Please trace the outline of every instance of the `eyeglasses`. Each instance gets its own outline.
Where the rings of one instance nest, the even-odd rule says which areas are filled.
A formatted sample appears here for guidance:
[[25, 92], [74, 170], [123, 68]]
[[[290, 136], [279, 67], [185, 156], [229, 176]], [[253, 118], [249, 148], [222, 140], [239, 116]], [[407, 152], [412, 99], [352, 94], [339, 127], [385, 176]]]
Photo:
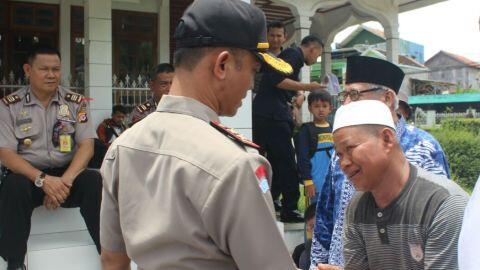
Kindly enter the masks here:
[[349, 91], [343, 91], [338, 94], [338, 100], [342, 103], [345, 101], [348, 96], [350, 97], [351, 101], [358, 101], [361, 95], [365, 93], [370, 92], [381, 90], [385, 90], [384, 89], [383, 87], [376, 87], [372, 88], [361, 91], [354, 89], [353, 89]]

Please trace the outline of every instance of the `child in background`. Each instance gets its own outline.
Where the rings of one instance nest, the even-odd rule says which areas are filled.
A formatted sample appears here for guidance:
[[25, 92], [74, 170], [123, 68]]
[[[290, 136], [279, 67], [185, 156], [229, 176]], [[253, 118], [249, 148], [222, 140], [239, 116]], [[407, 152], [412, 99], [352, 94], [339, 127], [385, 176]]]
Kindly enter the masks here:
[[313, 122], [309, 122], [302, 125], [296, 139], [296, 144], [297, 160], [301, 179], [305, 187], [306, 206], [315, 203], [319, 193], [321, 191], [333, 149], [332, 127], [327, 119], [332, 110], [332, 99], [330, 94], [326, 91], [320, 90], [321, 91], [311, 92], [308, 96], [308, 108], [313, 117]]
[[310, 258], [311, 246], [312, 240], [311, 240], [314, 227], [315, 223], [315, 215], [316, 205], [314, 204], [310, 204], [305, 211], [304, 217], [306, 225], [306, 232], [307, 238], [305, 242], [297, 246], [294, 250], [292, 257], [295, 263], [298, 268], [304, 270], [308, 270], [310, 266]]

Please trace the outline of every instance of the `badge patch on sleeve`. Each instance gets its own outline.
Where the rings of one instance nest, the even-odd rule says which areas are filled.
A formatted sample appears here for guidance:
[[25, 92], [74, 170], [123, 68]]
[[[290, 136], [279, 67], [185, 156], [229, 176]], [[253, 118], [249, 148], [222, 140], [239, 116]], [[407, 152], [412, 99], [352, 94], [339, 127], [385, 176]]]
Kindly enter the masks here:
[[87, 112], [86, 103], [83, 103], [80, 108], [77, 115], [77, 118], [80, 123], [84, 123], [88, 122]]
[[266, 171], [264, 166], [262, 165], [256, 169], [255, 174], [257, 178], [259, 181], [259, 186], [262, 191], [264, 194], [269, 190], [269, 186], [268, 181], [266, 175]]

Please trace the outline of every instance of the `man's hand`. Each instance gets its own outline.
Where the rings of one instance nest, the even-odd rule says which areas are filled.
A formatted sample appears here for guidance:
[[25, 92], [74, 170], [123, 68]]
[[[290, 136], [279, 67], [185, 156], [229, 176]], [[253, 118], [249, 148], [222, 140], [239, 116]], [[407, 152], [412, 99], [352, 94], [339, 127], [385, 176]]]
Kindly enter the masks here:
[[325, 90], [326, 88], [326, 86], [317, 82], [313, 81], [315, 82], [312, 82], [308, 84], [308, 89], [306, 89], [310, 91], [319, 90]]
[[64, 174], [61, 178], [60, 176], [60, 180], [70, 189], [72, 186], [75, 179], [76, 178], [71, 179], [73, 178], [67, 178]]
[[42, 188], [46, 195], [50, 197], [52, 201], [55, 205], [59, 205], [63, 203], [69, 195], [70, 190], [70, 186], [69, 186], [63, 182], [61, 178], [48, 175], [47, 175], [43, 183], [43, 187]]
[[102, 270], [130, 270], [130, 259], [125, 252], [117, 252], [106, 250], [102, 248], [101, 255]]
[[305, 95], [304, 95], [302, 93], [298, 94], [295, 98], [295, 104], [294, 102], [295, 107], [300, 108], [303, 104], [305, 100]]
[[326, 264], [318, 264], [317, 266], [317, 270], [342, 270], [344, 269], [338, 266]]
[[55, 210], [61, 205], [57, 203], [56, 202], [50, 196], [46, 195], [44, 197], [44, 201], [43, 203], [46, 209], [49, 210]]
[[305, 188], [305, 196], [309, 197], [307, 198], [312, 198], [314, 197], [316, 192], [315, 185], [313, 184], [309, 185], [306, 185]]

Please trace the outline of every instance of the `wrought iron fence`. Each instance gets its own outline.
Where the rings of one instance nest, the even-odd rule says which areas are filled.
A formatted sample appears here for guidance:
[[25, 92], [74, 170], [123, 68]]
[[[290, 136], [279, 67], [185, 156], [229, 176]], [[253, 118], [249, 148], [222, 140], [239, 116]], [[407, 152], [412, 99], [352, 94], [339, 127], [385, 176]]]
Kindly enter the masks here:
[[[114, 105], [122, 105], [126, 107], [129, 112], [131, 110], [136, 106], [144, 102], [151, 97], [151, 94], [148, 85], [148, 77], [144, 75], [138, 75], [136, 79], [132, 80], [128, 74], [122, 79], [121, 79], [115, 75], [112, 78], [112, 101]], [[4, 77], [0, 82], [0, 98], [1, 98], [14, 92], [27, 85], [28, 85], [28, 81], [23, 77], [15, 78], [15, 73], [10, 72], [7, 79]], [[85, 89], [82, 82], [70, 78], [67, 86], [64, 87], [80, 94], [85, 94]]]
[[418, 108], [415, 112], [415, 116], [414, 120], [416, 126], [427, 126], [432, 127], [441, 124], [444, 120], [448, 119], [463, 118], [480, 118], [480, 112], [476, 112], [475, 110], [468, 110], [465, 112], [440, 113], [433, 111], [424, 111]]
[[148, 80], [147, 76], [139, 75], [136, 80], [132, 80], [128, 74], [123, 80], [119, 79], [116, 75], [113, 75], [112, 87], [113, 95], [113, 105], [122, 105], [127, 108], [127, 111], [131, 111], [134, 107], [144, 102], [151, 97], [151, 93], [148, 86]]
[[1, 97], [3, 97], [12, 93], [16, 91], [26, 85], [26, 82], [24, 78], [17, 78], [16, 80], [14, 73], [10, 72], [8, 76], [8, 79], [5, 77], [2, 78], [0, 85], [0, 93]]
[[436, 124], [441, 124], [442, 121], [446, 119], [459, 118], [480, 118], [480, 112], [470, 111], [466, 111], [468, 112], [454, 113], [436, 113], [436, 121], [435, 119]]

